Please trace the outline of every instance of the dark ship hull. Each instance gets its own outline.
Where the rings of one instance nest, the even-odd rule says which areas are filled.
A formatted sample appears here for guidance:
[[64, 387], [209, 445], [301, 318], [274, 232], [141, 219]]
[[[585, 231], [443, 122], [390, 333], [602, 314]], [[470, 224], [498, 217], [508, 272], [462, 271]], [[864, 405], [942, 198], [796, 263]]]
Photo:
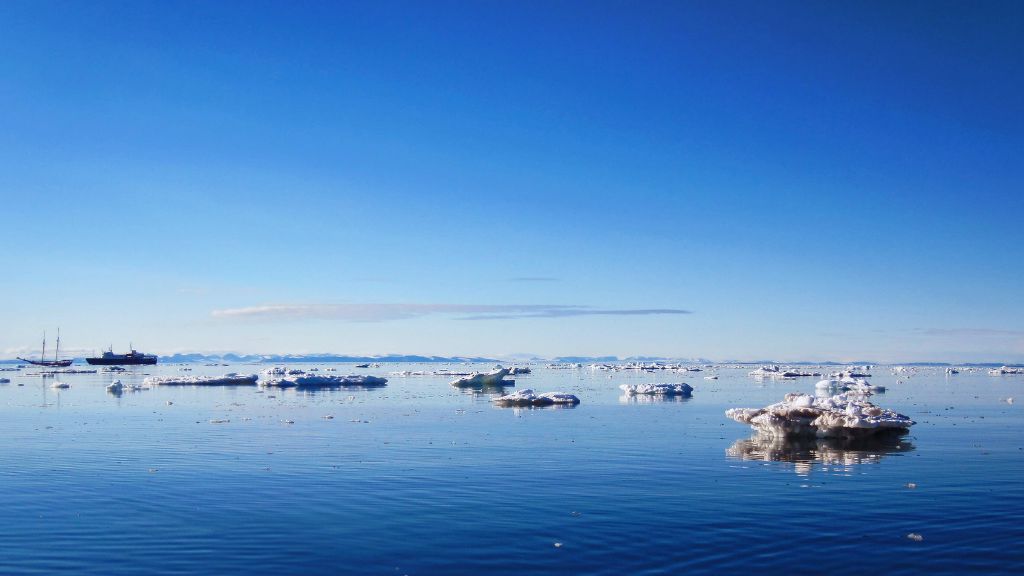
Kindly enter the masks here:
[[86, 358], [86, 362], [91, 365], [153, 365], [157, 364], [157, 358], [153, 356], [137, 355], [133, 356], [127, 355], [114, 355], [110, 356]]
[[69, 359], [65, 360], [49, 361], [36, 361], [18, 357], [17, 359], [28, 363], [33, 365], [47, 367], [67, 367], [71, 365], [73, 361]]

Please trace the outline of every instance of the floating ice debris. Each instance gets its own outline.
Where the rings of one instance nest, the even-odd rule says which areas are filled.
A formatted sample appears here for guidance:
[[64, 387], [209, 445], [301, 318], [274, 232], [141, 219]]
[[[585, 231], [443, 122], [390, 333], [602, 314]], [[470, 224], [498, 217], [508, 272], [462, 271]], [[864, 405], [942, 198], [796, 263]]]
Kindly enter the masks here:
[[258, 374], [241, 375], [236, 373], [229, 373], [222, 376], [212, 376], [148, 377], [143, 382], [148, 385], [192, 385], [196, 386], [203, 385], [209, 386], [222, 385], [254, 385], [258, 379]]
[[748, 373], [749, 376], [760, 377], [767, 377], [779, 375], [781, 371], [780, 367], [775, 365], [766, 365], [758, 368]]
[[306, 375], [286, 378], [274, 378], [261, 382], [260, 386], [285, 388], [289, 387], [306, 388], [321, 387], [378, 387], [386, 385], [388, 379], [380, 377], [359, 375], [340, 376], [328, 375]]
[[126, 369], [120, 366], [111, 366], [103, 369], [104, 372], [124, 372], [128, 369]]
[[66, 383], [60, 381], [56, 381], [51, 384], [51, 388], [58, 389], [65, 389], [70, 388], [70, 385]]
[[871, 377], [870, 371], [870, 366], [864, 366], [862, 367], [854, 367], [829, 374], [830, 377], [835, 378], [866, 378]]
[[916, 542], [920, 542], [924, 540], [924, 538], [921, 534], [915, 533], [909, 533], [905, 536], [909, 539]]
[[65, 368], [66, 369], [42, 371], [38, 373], [38, 375], [47, 376], [51, 376], [75, 374], [94, 374], [98, 371], [94, 369], [87, 369]]
[[575, 395], [558, 392], [551, 392], [539, 394], [535, 394], [532, 389], [526, 389], [491, 399], [491, 402], [505, 406], [536, 406], [561, 405], [577, 405], [580, 401]]
[[368, 368], [370, 367], [368, 363], [364, 363], [362, 364], [358, 364], [354, 367], [362, 369]]
[[119, 394], [123, 392], [124, 388], [123, 383], [119, 380], [115, 380], [106, 386], [106, 390], [111, 393], [115, 394]]
[[905, 484], [905, 487], [909, 489], [915, 489], [917, 488], [917, 484], [915, 483], [909, 483]]
[[1014, 398], [1013, 397], [1009, 397], [1004, 400], [1007, 404], [1011, 404], [1011, 406], [1014, 402]]
[[1024, 367], [1016, 367], [1002, 366], [1002, 367], [989, 370], [989, 375], [1017, 375], [1024, 374]]
[[294, 421], [289, 419], [285, 419], [285, 420], [280, 421], [285, 424], [292, 424], [296, 423]]
[[705, 376], [704, 379], [707, 380], [718, 380], [719, 377], [716, 375], [712, 375], [714, 376]]
[[228, 423], [231, 421], [228, 419], [211, 419], [208, 423], [215, 424], [219, 424]]
[[282, 376], [287, 374], [288, 370], [286, 367], [280, 366], [277, 366], [265, 369], [261, 372], [265, 375], [270, 376]]
[[750, 424], [752, 428], [768, 436], [809, 435], [820, 437], [844, 437], [867, 436], [883, 430], [910, 428], [914, 423], [909, 417], [877, 406], [852, 394], [842, 394], [826, 398], [818, 398], [805, 394], [787, 394], [783, 401], [760, 409], [737, 408], [726, 410], [726, 416], [742, 423]]
[[863, 378], [845, 378], [841, 379], [830, 379], [822, 380], [816, 383], [815, 388], [830, 394], [841, 392], [849, 392], [862, 395], [870, 395], [885, 392], [885, 387], [873, 385]]
[[502, 379], [511, 372], [509, 369], [499, 368], [486, 373], [476, 373], [470, 376], [464, 377], [451, 382], [451, 385], [457, 387], [477, 387], [507, 385], [513, 385], [515, 381], [506, 381]]
[[693, 387], [685, 383], [667, 383], [649, 384], [645, 383], [643, 384], [623, 384], [618, 387], [628, 395], [656, 395], [673, 396], [677, 395], [688, 397], [692, 395]]
[[532, 372], [531, 368], [527, 367], [512, 367], [510, 370], [510, 375], [526, 374], [530, 374]]
[[951, 367], [947, 367], [945, 370], [945, 374], [949, 375], [953, 375], [958, 374], [961, 372], [955, 368]]
[[583, 365], [580, 363], [569, 363], [561, 364], [557, 363], [553, 363], [546, 366], [549, 369], [582, 369]]

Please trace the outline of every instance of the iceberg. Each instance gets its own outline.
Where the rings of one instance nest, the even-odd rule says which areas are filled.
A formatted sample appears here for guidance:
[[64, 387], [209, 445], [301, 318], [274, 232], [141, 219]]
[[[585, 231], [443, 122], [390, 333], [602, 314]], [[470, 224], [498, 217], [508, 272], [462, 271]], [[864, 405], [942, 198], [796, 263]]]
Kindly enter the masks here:
[[303, 376], [290, 376], [286, 378], [275, 378], [260, 382], [260, 386], [286, 388], [290, 387], [301, 388], [359, 387], [380, 387], [386, 385], [388, 379], [380, 377], [357, 375], [340, 376], [330, 375], [305, 375]]
[[486, 373], [478, 373], [452, 381], [451, 385], [455, 387], [476, 387], [514, 385], [514, 380], [507, 381], [502, 379], [511, 372], [505, 368], [498, 368]]
[[147, 377], [144, 381], [144, 385], [154, 386], [159, 385], [210, 386], [255, 385], [259, 375], [254, 374], [242, 375], [235, 373], [229, 373], [222, 376], [187, 376]]
[[688, 397], [692, 395], [693, 387], [685, 383], [668, 383], [648, 384], [623, 384], [618, 387], [628, 396], [641, 395], [683, 396]]
[[832, 437], [848, 438], [870, 436], [881, 431], [896, 429], [906, 429], [915, 424], [909, 417], [877, 406], [853, 394], [846, 393], [824, 398], [816, 398], [812, 395], [792, 393], [786, 395], [784, 400], [761, 409], [737, 408], [727, 410], [724, 415], [738, 422], [749, 424], [754, 430], [766, 436], [813, 436], [821, 438]]
[[510, 394], [492, 398], [491, 402], [503, 406], [541, 406], [560, 405], [573, 406], [581, 402], [575, 395], [558, 392], [550, 392], [539, 394], [534, 393], [532, 389], [525, 389]]

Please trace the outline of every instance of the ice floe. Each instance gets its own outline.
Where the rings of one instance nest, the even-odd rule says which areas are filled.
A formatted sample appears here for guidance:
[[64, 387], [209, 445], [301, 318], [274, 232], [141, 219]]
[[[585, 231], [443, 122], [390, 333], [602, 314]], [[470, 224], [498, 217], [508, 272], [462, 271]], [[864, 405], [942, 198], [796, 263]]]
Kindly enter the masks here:
[[680, 396], [688, 397], [692, 395], [693, 387], [685, 383], [658, 383], [654, 384], [645, 383], [641, 384], [623, 384], [618, 387], [628, 396], [641, 395]]
[[260, 382], [260, 386], [285, 388], [289, 387], [304, 388], [356, 387], [379, 387], [387, 385], [387, 379], [382, 377], [358, 375], [339, 376], [329, 375], [301, 375], [284, 378], [274, 378]]
[[726, 410], [726, 416], [739, 422], [748, 424], [757, 431], [768, 436], [806, 435], [820, 437], [847, 437], [868, 436], [884, 430], [908, 428], [915, 423], [907, 416], [877, 406], [856, 395], [847, 393], [824, 398], [816, 398], [812, 395], [791, 393], [786, 395], [783, 401], [759, 409], [737, 408]]
[[825, 393], [831, 395], [841, 392], [848, 392], [861, 395], [870, 395], [885, 392], [886, 388], [883, 386], [873, 385], [863, 378], [844, 378], [840, 379], [828, 379], [817, 382], [815, 386], [816, 389]]
[[1024, 367], [1016, 367], [1002, 366], [1002, 367], [989, 370], [989, 375], [1017, 375], [1024, 374]]
[[221, 376], [181, 376], [149, 377], [144, 380], [144, 384], [152, 386], [161, 385], [182, 385], [186, 386], [191, 385], [197, 386], [236, 385], [254, 385], [258, 379], [258, 375], [254, 374], [246, 374], [229, 373]]
[[558, 392], [550, 392], [539, 394], [534, 393], [532, 389], [524, 389], [513, 393], [497, 397], [491, 399], [491, 402], [503, 406], [539, 406], [562, 405], [578, 405], [580, 401], [575, 395]]
[[513, 380], [505, 381], [504, 377], [510, 373], [510, 370], [505, 368], [499, 368], [485, 373], [477, 373], [452, 381], [451, 385], [455, 387], [482, 387], [505, 386], [515, 385]]

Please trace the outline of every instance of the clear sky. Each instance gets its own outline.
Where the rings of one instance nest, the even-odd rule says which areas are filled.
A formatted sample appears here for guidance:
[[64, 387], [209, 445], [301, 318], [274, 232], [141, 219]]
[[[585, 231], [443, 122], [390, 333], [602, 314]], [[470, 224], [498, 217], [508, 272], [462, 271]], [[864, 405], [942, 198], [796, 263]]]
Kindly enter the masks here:
[[88, 350], [129, 344], [148, 352], [194, 351], [572, 355], [639, 354], [720, 359], [1024, 361], [1024, 2], [374, 2], [1, 2], [0, 13], [0, 357], [36, 348], [42, 331], [61, 326], [66, 347]]

